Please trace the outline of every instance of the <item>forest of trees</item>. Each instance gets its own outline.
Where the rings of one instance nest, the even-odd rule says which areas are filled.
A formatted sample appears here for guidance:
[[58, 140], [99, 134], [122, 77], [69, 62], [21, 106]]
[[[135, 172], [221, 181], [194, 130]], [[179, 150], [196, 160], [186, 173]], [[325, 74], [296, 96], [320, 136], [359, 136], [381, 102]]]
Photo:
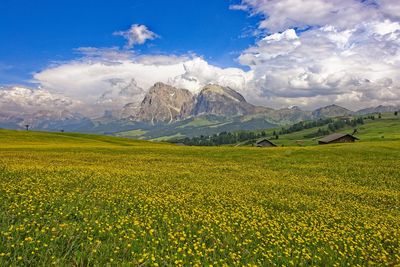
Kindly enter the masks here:
[[321, 119], [313, 121], [304, 121], [297, 123], [294, 124], [286, 128], [281, 128], [281, 130], [279, 132], [280, 135], [285, 134], [287, 134], [295, 132], [302, 131], [302, 130], [312, 128], [326, 125], [326, 124], [334, 122], [334, 119], [330, 118], [326, 118], [328, 119]]
[[[324, 128], [320, 128], [315, 132], [305, 135], [304, 134], [304, 138], [312, 138], [327, 135], [345, 127], [348, 126], [356, 127], [357, 125], [364, 124], [364, 119], [361, 117], [358, 118], [346, 120], [334, 120], [327, 125], [327, 128], [323, 129]], [[370, 115], [368, 118], [372, 119]], [[376, 117], [372, 116], [374, 120], [374, 118]], [[356, 130], [357, 129], [353, 130], [356, 131]]]

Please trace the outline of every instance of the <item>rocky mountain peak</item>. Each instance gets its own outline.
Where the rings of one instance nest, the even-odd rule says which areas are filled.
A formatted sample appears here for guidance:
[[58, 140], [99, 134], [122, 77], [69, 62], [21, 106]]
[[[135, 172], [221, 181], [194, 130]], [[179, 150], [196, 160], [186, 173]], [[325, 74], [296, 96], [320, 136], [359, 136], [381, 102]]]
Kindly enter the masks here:
[[245, 98], [240, 94], [234, 90], [228, 87], [223, 87], [218, 85], [212, 84], [206, 86], [201, 90], [200, 94], [207, 95], [218, 95], [229, 99], [238, 102], [246, 102]]
[[172, 86], [159, 82], [157, 82], [151, 87], [141, 103], [139, 111], [136, 117], [137, 120], [146, 122], [157, 123], [161, 122], [168, 123], [177, 120], [182, 116], [186, 116], [190, 111], [194, 101], [194, 96], [189, 90], [176, 88]]
[[159, 88], [165, 89], [166, 88], [171, 88], [173, 87], [169, 85], [162, 82], [157, 82], [153, 85], [154, 86], [149, 89], [152, 90], [157, 90]]
[[210, 114], [222, 116], [232, 116], [245, 115], [249, 114], [254, 113], [255, 107], [247, 102], [243, 96], [237, 92], [230, 88], [217, 85], [208, 85], [202, 89], [197, 98], [197, 100], [192, 112], [192, 115], [196, 116], [202, 114]]
[[333, 105], [330, 105], [323, 107], [317, 109], [312, 112], [312, 116], [315, 118], [330, 117], [334, 117], [350, 115], [354, 114], [354, 112], [350, 110], [343, 107], [339, 106], [335, 104], [331, 104]]
[[400, 110], [400, 106], [386, 105], [388, 106], [382, 105], [380, 105], [376, 107], [370, 107], [362, 109], [358, 111], [357, 110], [357, 114], [361, 115], [375, 113], [393, 112], [398, 111]]

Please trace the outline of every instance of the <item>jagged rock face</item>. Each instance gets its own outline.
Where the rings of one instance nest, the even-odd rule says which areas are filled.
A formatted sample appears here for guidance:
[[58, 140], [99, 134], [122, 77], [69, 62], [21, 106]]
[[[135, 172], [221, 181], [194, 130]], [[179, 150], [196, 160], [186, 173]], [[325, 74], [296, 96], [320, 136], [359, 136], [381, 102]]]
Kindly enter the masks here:
[[180, 89], [161, 83], [156, 83], [149, 91], [146, 95], [140, 106], [140, 109], [136, 117], [136, 120], [153, 123], [169, 123], [187, 116], [190, 112], [194, 101], [194, 97], [192, 93], [185, 89]]
[[243, 96], [237, 92], [229, 88], [216, 85], [209, 85], [204, 87], [198, 96], [197, 100], [192, 112], [192, 115], [196, 116], [203, 114], [210, 114], [222, 116], [234, 116], [251, 114], [255, 112], [255, 107], [247, 102]]
[[345, 116], [354, 114], [354, 112], [352, 111], [337, 105], [331, 105], [317, 109], [312, 112], [312, 117], [315, 118], [334, 117]]
[[127, 103], [120, 112], [119, 115], [119, 117], [123, 119], [128, 118], [133, 118], [139, 113], [140, 109], [140, 104], [136, 103]]

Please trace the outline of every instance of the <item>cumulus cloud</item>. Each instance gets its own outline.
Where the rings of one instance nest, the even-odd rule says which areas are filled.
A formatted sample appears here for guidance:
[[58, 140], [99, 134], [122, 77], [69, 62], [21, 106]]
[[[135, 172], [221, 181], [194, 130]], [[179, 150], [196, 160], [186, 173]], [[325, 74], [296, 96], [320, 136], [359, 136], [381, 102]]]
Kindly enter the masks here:
[[235, 4], [234, 5], [230, 5], [229, 8], [231, 10], [238, 10], [245, 11], [249, 8], [245, 5]]
[[343, 28], [351, 27], [365, 21], [377, 18], [380, 16], [375, 7], [367, 1], [351, 0], [243, 0], [241, 6], [244, 6], [254, 14], [262, 14], [266, 18], [260, 22], [260, 28], [267, 29], [272, 32], [282, 31], [286, 29], [295, 27], [300, 28], [310, 26], [333, 25]]
[[377, 3], [378, 6], [381, 11], [385, 14], [394, 19], [396, 19], [400, 18], [400, 3], [399, 1], [387, 0], [379, 0]]
[[114, 35], [123, 37], [127, 40], [127, 44], [126, 46], [127, 48], [131, 48], [135, 45], [139, 44], [143, 44], [148, 40], [153, 40], [159, 37], [158, 35], [148, 29], [147, 26], [138, 24], [133, 24], [128, 30], [124, 31], [122, 31], [114, 32]]
[[[398, 71], [400, 63], [399, 21], [396, 17], [396, 8], [400, 5], [390, 1], [379, 1], [337, 0], [333, 1], [319, 0], [245, 0], [241, 3], [254, 14], [260, 14], [264, 16], [258, 27], [270, 33], [257, 41], [255, 45], [243, 51], [239, 58], [240, 63], [250, 66], [254, 76], [247, 85], [249, 95], [258, 103], [268, 103], [272, 106], [291, 105], [300, 105], [310, 108], [326, 104], [337, 103], [354, 109], [375, 104], [400, 104], [400, 76]], [[298, 31], [299, 27], [306, 31]]]
[[245, 92], [246, 84], [252, 79], [252, 74], [237, 68], [221, 68], [211, 65], [201, 58], [198, 57], [191, 60], [187, 61], [183, 63], [184, 72], [180, 75], [173, 78], [170, 82], [172, 84], [179, 87], [188, 89], [195, 93], [199, 92], [201, 88], [208, 84], [212, 83], [230, 87], [241, 92]]
[[46, 90], [42, 89], [32, 89], [23, 87], [15, 86], [17, 87], [5, 88], [0, 88], [0, 110], [4, 112], [11, 113], [32, 112], [44, 109], [62, 110], [77, 107], [82, 104], [80, 102], [72, 99], [61, 94], [56, 93], [52, 93]]

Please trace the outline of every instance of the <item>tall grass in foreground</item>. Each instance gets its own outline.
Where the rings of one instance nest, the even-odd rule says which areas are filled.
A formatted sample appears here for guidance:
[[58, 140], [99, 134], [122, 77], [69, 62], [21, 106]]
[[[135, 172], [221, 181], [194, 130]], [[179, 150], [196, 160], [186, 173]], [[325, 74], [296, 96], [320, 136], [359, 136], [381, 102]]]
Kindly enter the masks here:
[[95, 136], [28, 133], [0, 132], [0, 265], [59, 265], [144, 265], [148, 266], [183, 265], [237, 265], [336, 266], [395, 265], [400, 263], [400, 142], [396, 141], [301, 148], [276, 148], [272, 149], [179, 147]]

